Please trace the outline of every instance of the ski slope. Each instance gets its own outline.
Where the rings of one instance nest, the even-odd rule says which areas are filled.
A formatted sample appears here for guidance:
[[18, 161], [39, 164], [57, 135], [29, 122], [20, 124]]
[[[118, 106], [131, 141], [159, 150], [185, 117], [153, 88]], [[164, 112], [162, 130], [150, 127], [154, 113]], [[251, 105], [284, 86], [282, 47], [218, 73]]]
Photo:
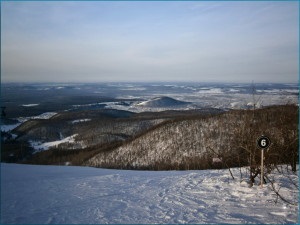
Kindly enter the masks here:
[[[279, 200], [275, 205], [276, 198], [267, 185], [262, 189], [257, 185], [252, 188], [248, 187], [246, 183], [240, 182], [238, 169], [232, 170], [238, 179], [232, 180], [227, 170], [185, 171], [134, 171], [101, 169], [84, 167], [50, 166], [41, 166], [10, 164], [1, 164], [1, 224], [28, 224], [32, 223], [45, 224], [87, 224], [150, 223], [228, 223], [232, 224], [249, 223], [257, 223], [261, 224], [270, 223], [282, 224], [289, 223], [297, 223], [298, 206], [288, 205]], [[290, 190], [288, 185], [282, 185], [281, 191], [288, 199], [298, 199], [298, 192]]]

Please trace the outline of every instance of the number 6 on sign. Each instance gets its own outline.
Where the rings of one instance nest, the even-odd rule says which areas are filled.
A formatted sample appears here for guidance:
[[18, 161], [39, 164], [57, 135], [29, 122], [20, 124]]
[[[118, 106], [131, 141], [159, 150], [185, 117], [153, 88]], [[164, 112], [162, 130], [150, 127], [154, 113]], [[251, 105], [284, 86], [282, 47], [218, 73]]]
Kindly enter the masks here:
[[257, 144], [259, 148], [264, 149], [269, 147], [271, 142], [269, 138], [265, 136], [262, 136], [257, 139]]

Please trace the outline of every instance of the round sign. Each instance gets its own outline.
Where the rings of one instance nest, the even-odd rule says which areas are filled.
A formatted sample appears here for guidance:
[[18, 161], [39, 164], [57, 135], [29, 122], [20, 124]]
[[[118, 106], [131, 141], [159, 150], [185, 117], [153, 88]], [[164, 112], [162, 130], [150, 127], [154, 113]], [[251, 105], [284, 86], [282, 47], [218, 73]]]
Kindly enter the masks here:
[[265, 136], [262, 136], [257, 139], [257, 143], [258, 147], [264, 149], [269, 147], [271, 143], [270, 139], [269, 138]]

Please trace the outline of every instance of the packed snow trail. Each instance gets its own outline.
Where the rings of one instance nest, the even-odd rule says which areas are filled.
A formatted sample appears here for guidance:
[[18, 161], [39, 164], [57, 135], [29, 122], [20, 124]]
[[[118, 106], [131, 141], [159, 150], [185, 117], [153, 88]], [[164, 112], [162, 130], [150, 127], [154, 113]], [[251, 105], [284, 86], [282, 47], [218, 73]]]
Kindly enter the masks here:
[[[258, 185], [250, 189], [244, 184], [231, 179], [227, 170], [185, 171], [162, 171], [158, 172], [146, 171], [113, 170], [82, 167], [52, 166], [41, 166], [10, 164], [1, 164], [1, 224], [27, 224], [31, 223], [44, 224], [103, 224], [107, 223], [114, 224], [120, 223], [124, 224], [149, 223], [237, 223], [297, 223], [297, 217], [298, 213], [297, 206], [290, 206], [281, 202], [274, 204], [275, 197], [267, 187], [260, 189]], [[238, 170], [233, 170], [234, 174], [238, 175]], [[292, 195], [287, 189], [285, 193]], [[294, 193], [296, 199], [298, 194]]]

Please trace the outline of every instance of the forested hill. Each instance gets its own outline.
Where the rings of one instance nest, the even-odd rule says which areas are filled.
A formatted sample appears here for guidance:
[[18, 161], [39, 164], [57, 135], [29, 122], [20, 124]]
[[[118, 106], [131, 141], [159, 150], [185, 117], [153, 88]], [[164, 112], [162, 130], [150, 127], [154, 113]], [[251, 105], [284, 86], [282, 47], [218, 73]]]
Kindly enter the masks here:
[[[209, 117], [195, 117], [186, 119], [184, 118], [166, 122], [149, 131], [133, 140], [125, 142], [120, 146], [109, 150], [100, 152], [85, 162], [85, 165], [99, 167], [113, 168], [136, 169], [164, 170], [175, 169], [204, 169], [222, 166], [240, 166], [252, 164], [253, 165], [259, 164], [260, 160], [260, 151], [256, 144], [256, 139], [262, 135], [266, 135], [270, 138], [272, 143], [265, 155], [266, 160], [273, 161], [277, 163], [288, 163], [294, 166], [298, 159], [298, 107], [294, 105], [288, 105], [284, 106], [274, 106], [262, 109], [252, 110], [236, 110]], [[221, 164], [213, 163], [215, 158], [223, 159]]]

